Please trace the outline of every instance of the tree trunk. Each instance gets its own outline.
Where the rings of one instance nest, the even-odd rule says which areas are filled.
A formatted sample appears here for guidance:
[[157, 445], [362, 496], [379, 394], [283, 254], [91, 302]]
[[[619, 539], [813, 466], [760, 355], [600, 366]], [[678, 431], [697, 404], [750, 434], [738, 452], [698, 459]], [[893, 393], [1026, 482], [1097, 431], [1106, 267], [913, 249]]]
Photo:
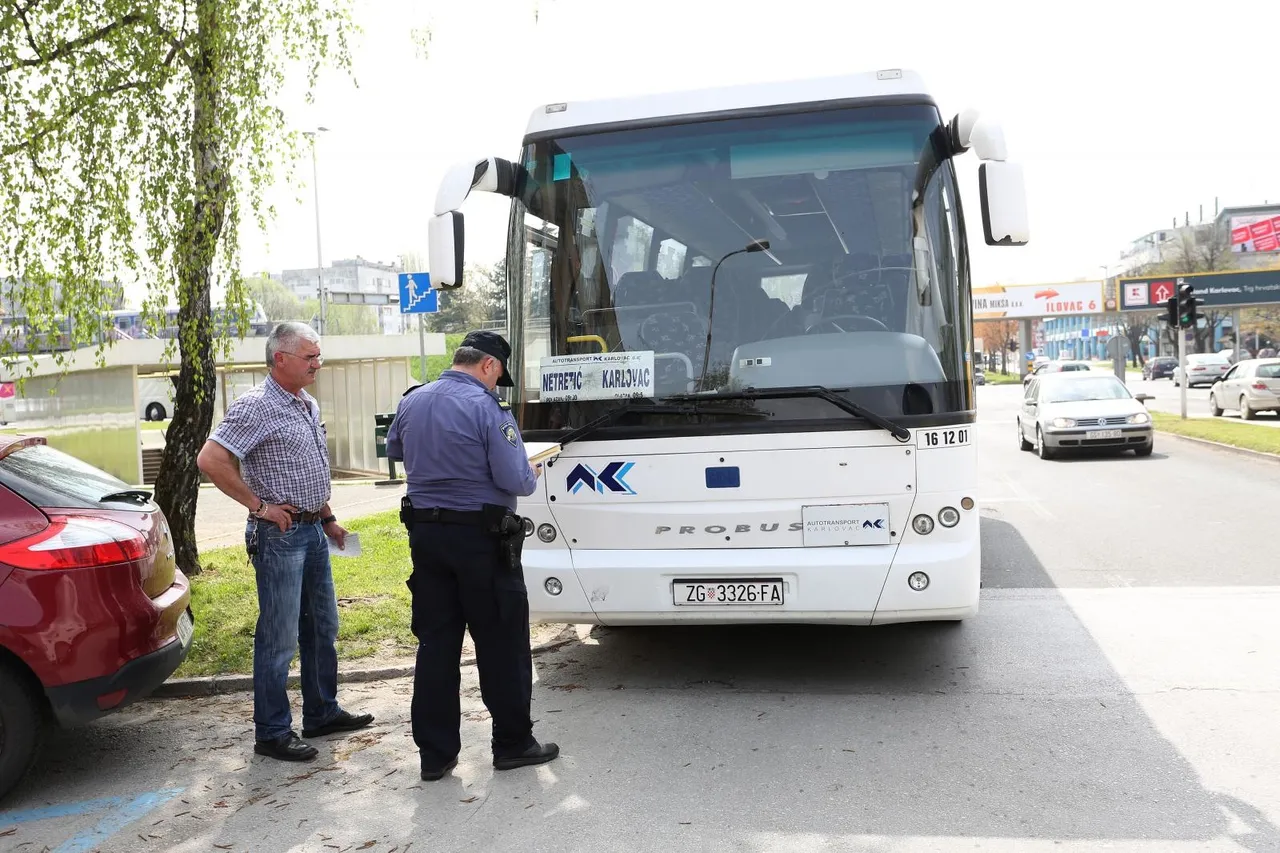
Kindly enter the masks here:
[[175, 386], [175, 411], [166, 435], [166, 447], [156, 483], [156, 500], [170, 524], [178, 567], [191, 576], [200, 572], [195, 526], [200, 480], [196, 458], [211, 429], [216, 385], [211, 308], [211, 286], [214, 262], [225, 219], [228, 179], [218, 134], [218, 54], [214, 47], [218, 34], [221, 0], [198, 0], [197, 11], [198, 30], [193, 51], [192, 178], [193, 205], [183, 214], [176, 255], [179, 299], [178, 326], [181, 366]]

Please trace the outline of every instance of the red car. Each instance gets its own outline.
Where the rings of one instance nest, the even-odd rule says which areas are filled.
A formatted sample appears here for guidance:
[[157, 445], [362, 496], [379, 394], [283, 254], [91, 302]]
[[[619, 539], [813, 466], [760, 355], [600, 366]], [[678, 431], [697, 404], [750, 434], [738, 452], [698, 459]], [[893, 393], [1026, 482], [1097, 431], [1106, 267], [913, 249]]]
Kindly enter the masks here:
[[176, 567], [168, 523], [150, 497], [109, 474], [46, 445], [44, 438], [0, 435], [0, 797], [16, 785], [35, 760], [46, 720], [69, 726], [91, 720], [149, 694], [175, 671], [190, 650], [193, 631], [188, 578]]

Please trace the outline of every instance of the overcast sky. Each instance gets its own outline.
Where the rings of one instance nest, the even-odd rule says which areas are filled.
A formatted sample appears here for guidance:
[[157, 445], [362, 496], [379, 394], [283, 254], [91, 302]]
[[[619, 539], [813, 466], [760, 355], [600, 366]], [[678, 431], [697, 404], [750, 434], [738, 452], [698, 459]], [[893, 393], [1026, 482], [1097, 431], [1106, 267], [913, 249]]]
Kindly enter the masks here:
[[[717, 0], [472, 0], [468, 3], [358, 0], [356, 18], [364, 30], [354, 46], [355, 79], [327, 74], [311, 109], [293, 97], [288, 107], [298, 127], [328, 126], [318, 148], [323, 262], [356, 255], [389, 262], [408, 251], [425, 252], [427, 222], [439, 177], [451, 164], [477, 156], [515, 156], [531, 110], [549, 102], [903, 67], [919, 72], [947, 117], [971, 105], [1002, 120], [1012, 159], [1022, 161], [1027, 173], [1032, 243], [1019, 249], [982, 246], [974, 154], [957, 159], [973, 248], [974, 283], [1052, 282], [1099, 276], [1129, 241], [1184, 216], [1211, 218], [1216, 196], [1224, 207], [1280, 201], [1280, 111], [1277, 107], [1276, 31], [1267, 14], [1202, 2], [1180, 14], [1173, 3], [1118, 0], [1049, 5], [1020, 2], [910, 3], [814, 0], [761, 3]], [[303, 161], [301, 198], [282, 187], [275, 196], [280, 215], [267, 236], [245, 238], [246, 271], [315, 266], [316, 248], [309, 161]], [[468, 261], [491, 263], [501, 254], [506, 206], [501, 198], [481, 194], [466, 203]], [[418, 58], [409, 31], [430, 21], [434, 37], [428, 59]]]

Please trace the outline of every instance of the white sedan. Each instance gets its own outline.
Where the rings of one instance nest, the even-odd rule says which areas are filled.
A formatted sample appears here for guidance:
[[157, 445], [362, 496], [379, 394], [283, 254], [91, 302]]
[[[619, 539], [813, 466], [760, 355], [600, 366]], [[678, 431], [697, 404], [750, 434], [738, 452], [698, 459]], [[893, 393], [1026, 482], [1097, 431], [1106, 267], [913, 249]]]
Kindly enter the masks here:
[[1213, 416], [1221, 416], [1224, 409], [1238, 409], [1245, 420], [1253, 419], [1256, 412], [1263, 411], [1280, 412], [1280, 359], [1248, 359], [1235, 364], [1210, 391], [1209, 404]]
[[1144, 405], [1145, 395], [1134, 396], [1114, 374], [1059, 373], [1036, 377], [1028, 384], [1017, 423], [1020, 450], [1035, 450], [1042, 459], [1049, 459], [1066, 449], [1098, 449], [1133, 450], [1139, 456], [1149, 456], [1153, 451], [1153, 431], [1151, 418]]
[[[1197, 385], [1211, 385], [1223, 377], [1231, 367], [1231, 363], [1219, 353], [1199, 353], [1186, 355], [1186, 371], [1188, 378], [1188, 387], [1193, 387]], [[1174, 370], [1172, 378], [1175, 388], [1181, 384], [1183, 372], [1182, 367], [1178, 366]]]

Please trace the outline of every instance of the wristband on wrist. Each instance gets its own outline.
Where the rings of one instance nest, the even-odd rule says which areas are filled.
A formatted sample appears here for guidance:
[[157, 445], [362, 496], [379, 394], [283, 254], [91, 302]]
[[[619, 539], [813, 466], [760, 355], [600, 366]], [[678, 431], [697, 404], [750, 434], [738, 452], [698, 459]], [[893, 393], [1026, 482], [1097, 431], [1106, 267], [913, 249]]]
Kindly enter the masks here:
[[336, 516], [332, 515], [328, 515], [321, 519], [322, 526], [325, 525], [336, 522], [337, 521]]
[[258, 507], [251, 513], [256, 517], [261, 518], [263, 513], [269, 504], [264, 500], [260, 499]]

